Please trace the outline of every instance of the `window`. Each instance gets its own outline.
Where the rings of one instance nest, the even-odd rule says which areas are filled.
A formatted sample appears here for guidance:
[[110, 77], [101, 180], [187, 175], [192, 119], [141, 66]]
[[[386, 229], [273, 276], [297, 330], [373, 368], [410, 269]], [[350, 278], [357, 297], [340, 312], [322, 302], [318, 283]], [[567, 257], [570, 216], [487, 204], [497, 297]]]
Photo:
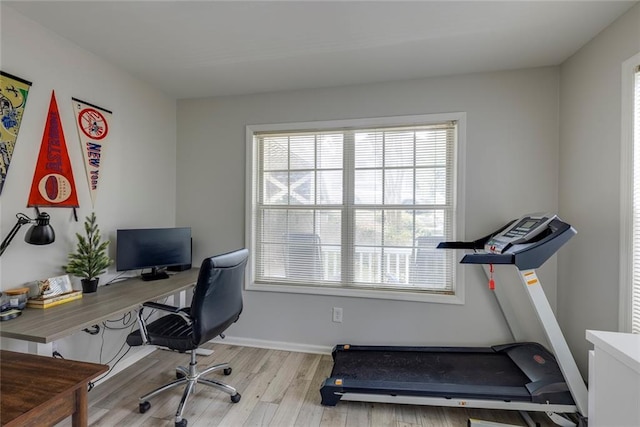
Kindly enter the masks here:
[[621, 243], [620, 329], [626, 332], [640, 333], [640, 53], [624, 63], [622, 77], [622, 163], [622, 179], [621, 192], [622, 198]]
[[450, 114], [377, 119], [252, 126], [246, 128], [251, 163], [249, 180], [251, 199], [247, 216], [249, 245], [253, 254], [248, 289], [405, 299], [423, 299], [460, 302], [462, 292], [456, 285], [457, 262], [454, 251], [435, 249], [438, 242], [455, 239], [460, 227], [456, 220], [461, 215], [459, 181], [456, 175], [464, 123], [464, 114]]

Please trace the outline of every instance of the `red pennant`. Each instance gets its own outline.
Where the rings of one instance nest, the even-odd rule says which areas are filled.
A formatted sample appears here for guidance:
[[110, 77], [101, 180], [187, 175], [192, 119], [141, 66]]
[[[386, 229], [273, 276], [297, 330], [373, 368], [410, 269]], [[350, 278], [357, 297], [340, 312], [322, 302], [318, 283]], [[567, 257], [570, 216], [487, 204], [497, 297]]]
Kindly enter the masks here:
[[65, 140], [54, 91], [52, 91], [50, 105], [41, 145], [28, 202], [28, 207], [41, 206], [72, 207], [79, 207], [73, 174]]

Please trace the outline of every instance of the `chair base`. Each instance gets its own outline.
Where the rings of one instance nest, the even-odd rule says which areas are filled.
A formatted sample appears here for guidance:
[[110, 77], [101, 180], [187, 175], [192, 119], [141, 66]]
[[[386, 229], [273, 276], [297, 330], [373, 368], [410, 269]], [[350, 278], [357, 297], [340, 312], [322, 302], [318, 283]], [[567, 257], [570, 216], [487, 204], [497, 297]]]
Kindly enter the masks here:
[[185, 388], [181, 400], [175, 415], [175, 427], [186, 427], [188, 420], [181, 418], [187, 401], [190, 395], [194, 393], [196, 384], [202, 384], [222, 391], [230, 395], [232, 403], [236, 403], [240, 401], [241, 396], [234, 387], [216, 380], [203, 378], [204, 376], [216, 371], [223, 370], [224, 375], [231, 375], [232, 369], [227, 362], [211, 366], [200, 372], [197, 369], [196, 351], [190, 351], [191, 359], [188, 368], [181, 366], [176, 367], [176, 373], [177, 379], [154, 390], [144, 395], [139, 398], [139, 413], [145, 413], [150, 407], [149, 399], [163, 392], [185, 384]]

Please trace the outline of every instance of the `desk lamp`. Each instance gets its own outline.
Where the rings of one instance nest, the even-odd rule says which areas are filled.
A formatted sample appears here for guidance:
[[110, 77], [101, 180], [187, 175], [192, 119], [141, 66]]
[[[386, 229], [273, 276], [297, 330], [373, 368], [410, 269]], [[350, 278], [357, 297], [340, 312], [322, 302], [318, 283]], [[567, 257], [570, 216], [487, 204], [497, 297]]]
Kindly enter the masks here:
[[50, 216], [46, 213], [37, 211], [39, 216], [35, 219], [32, 219], [22, 213], [15, 214], [18, 219], [17, 222], [3, 241], [0, 246], [0, 256], [2, 255], [21, 227], [26, 224], [33, 224], [25, 235], [25, 241], [30, 244], [39, 245], [46, 245], [55, 242], [55, 233], [50, 223]]

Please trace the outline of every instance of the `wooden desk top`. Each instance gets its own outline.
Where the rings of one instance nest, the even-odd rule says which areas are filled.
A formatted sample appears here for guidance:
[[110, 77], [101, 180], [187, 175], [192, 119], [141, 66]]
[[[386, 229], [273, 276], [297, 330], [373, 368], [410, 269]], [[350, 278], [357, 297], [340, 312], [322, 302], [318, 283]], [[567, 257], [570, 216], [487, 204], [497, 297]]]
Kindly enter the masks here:
[[26, 308], [20, 317], [0, 323], [0, 336], [40, 343], [49, 343], [114, 317], [122, 313], [138, 308], [141, 303], [160, 299], [191, 287], [197, 280], [199, 268], [192, 269], [174, 274], [167, 279], [152, 281], [143, 281], [138, 278], [129, 279], [106, 286], [100, 286], [95, 293], [86, 294], [80, 299], [45, 309]]
[[12, 421], [16, 425], [25, 425], [20, 420], [21, 416], [26, 423], [28, 412], [45, 404], [60, 394], [72, 392], [79, 387], [86, 387], [88, 382], [110, 368], [106, 365], [75, 361], [0, 350], [0, 419], [2, 426]]

